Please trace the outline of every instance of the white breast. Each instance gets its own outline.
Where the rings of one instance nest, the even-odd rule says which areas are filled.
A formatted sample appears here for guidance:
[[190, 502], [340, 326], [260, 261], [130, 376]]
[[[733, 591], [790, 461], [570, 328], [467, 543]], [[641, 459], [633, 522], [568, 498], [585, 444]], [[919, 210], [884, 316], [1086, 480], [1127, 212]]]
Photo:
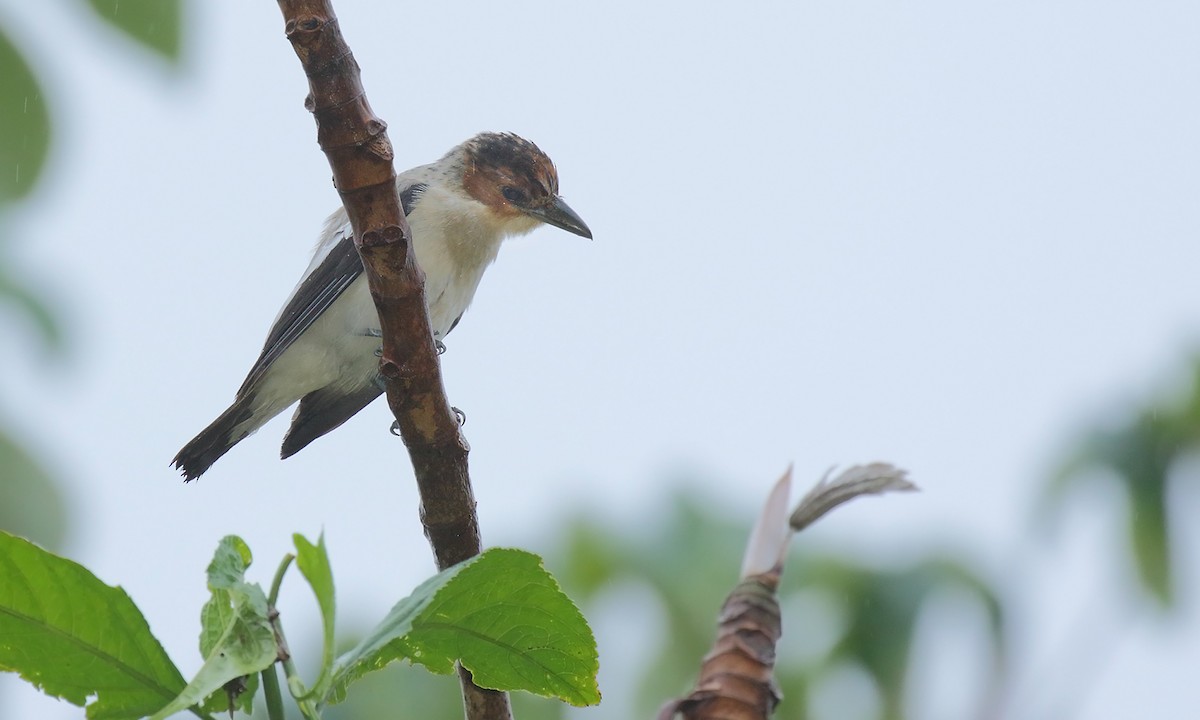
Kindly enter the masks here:
[[470, 305], [485, 270], [496, 258], [504, 235], [481, 204], [432, 184], [423, 194], [408, 219], [412, 231], [417, 259], [426, 276], [426, 296], [432, 325], [436, 337], [442, 337]]

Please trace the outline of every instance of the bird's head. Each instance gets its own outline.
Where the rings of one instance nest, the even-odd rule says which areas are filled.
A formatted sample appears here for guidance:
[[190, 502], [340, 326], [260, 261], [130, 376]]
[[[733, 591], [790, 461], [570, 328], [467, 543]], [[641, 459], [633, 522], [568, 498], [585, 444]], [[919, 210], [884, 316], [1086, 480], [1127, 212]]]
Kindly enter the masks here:
[[481, 133], [460, 146], [463, 154], [463, 188], [468, 195], [488, 208], [507, 234], [527, 233], [540, 223], [549, 224], [590, 239], [593, 234], [584, 222], [558, 194], [558, 178], [554, 163], [535, 144], [511, 133]]

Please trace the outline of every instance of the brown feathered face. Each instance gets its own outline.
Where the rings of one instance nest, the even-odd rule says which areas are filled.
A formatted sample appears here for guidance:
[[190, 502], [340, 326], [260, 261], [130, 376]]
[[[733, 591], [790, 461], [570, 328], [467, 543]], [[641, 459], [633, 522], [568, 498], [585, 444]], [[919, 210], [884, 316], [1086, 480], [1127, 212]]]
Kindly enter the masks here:
[[463, 180], [464, 189], [473, 198], [487, 206], [499, 217], [506, 220], [529, 217], [590, 239], [592, 235], [586, 224], [558, 195], [558, 176], [552, 161], [533, 143], [510, 133], [483, 133], [470, 140], [465, 146], [466, 164]]

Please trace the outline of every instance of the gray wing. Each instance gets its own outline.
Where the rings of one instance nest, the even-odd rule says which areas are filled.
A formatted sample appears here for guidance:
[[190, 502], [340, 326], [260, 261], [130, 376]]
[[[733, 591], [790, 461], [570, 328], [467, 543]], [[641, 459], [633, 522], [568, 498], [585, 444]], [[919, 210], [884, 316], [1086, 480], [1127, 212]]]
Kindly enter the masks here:
[[[341, 295], [364, 271], [351, 234], [345, 234], [321, 262], [302, 282], [284, 308], [269, 333], [261, 353], [238, 392], [239, 397], [253, 389], [268, 369]], [[422, 192], [428, 185], [417, 182], [401, 189], [400, 196], [403, 211], [407, 216], [411, 213]]]

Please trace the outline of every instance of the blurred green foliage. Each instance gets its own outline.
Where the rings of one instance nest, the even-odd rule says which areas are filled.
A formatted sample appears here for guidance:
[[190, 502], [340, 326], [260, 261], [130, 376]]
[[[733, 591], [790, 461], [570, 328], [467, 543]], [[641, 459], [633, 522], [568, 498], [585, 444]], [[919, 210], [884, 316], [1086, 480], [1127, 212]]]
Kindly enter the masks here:
[[1073, 492], [1115, 478], [1127, 498], [1124, 530], [1113, 529], [1125, 536], [1134, 558], [1141, 586], [1165, 609], [1176, 603], [1173, 577], [1170, 516], [1167, 510], [1170, 485], [1173, 479], [1195, 481], [1195, 473], [1175, 473], [1185, 460], [1194, 459], [1200, 447], [1200, 357], [1194, 361], [1189, 387], [1164, 400], [1148, 402], [1114, 427], [1102, 426], [1090, 429], [1048, 486], [1044, 499], [1044, 518], [1058, 517]]
[[945, 558], [929, 558], [907, 567], [879, 569], [866, 567], [834, 557], [812, 558], [789, 571], [801, 589], [817, 589], [841, 600], [846, 614], [846, 625], [841, 637], [821, 664], [827, 667], [839, 662], [849, 662], [865, 670], [874, 682], [882, 701], [881, 717], [885, 720], [904, 719], [913, 638], [921, 612], [928, 602], [942, 590], [961, 590], [980, 604], [988, 620], [987, 630], [991, 643], [985, 665], [992, 669], [992, 683], [1002, 682], [1008, 662], [1005, 638], [1005, 614], [997, 591], [965, 564]]
[[101, 18], [129, 38], [146, 48], [155, 52], [168, 61], [178, 62], [181, 56], [183, 0], [88, 0], [90, 5]]
[[[0, 311], [10, 310], [36, 328], [46, 349], [55, 354], [63, 350], [63, 333], [50, 304], [32, 288], [7, 254], [8, 234], [5, 214], [19, 201], [29, 197], [41, 175], [51, 148], [54, 122], [52, 108], [38, 76], [37, 68], [29, 62], [4, 26], [0, 25], [0, 138]], [[43, 462], [27, 446], [15, 439], [20, 435], [4, 424], [12, 415], [0, 412], [0, 527], [32, 539], [51, 548], [61, 546], [67, 528], [65, 504]], [[181, 59], [183, 0], [89, 0], [88, 5], [96, 16], [130, 40], [172, 65], [178, 65]], [[0, 334], [14, 335], [13, 327], [0, 325]], [[2, 337], [0, 342], [16, 344], [10, 337]]]
[[19, 315], [23, 315], [39, 333], [45, 349], [53, 354], [62, 351], [64, 346], [62, 330], [54, 314], [49, 307], [37, 293], [15, 278], [11, 270], [7, 267], [2, 248], [0, 248], [0, 307], [8, 305], [15, 309]]
[[48, 151], [50, 139], [50, 119], [45, 99], [39, 84], [27, 62], [10, 40], [4, 29], [0, 26], [0, 76], [4, 81], [0, 86], [0, 208], [12, 201], [26, 196], [38, 179]]
[[[36, 73], [4, 29], [0, 26], [0, 78], [5, 79], [0, 85], [0, 206], [27, 196], [39, 178], [50, 148], [52, 123], [50, 110]], [[174, 65], [181, 60], [183, 0], [89, 0], [89, 5], [99, 18], [131, 40]]]
[[51, 476], [34, 456], [0, 426], [0, 529], [31, 539], [45, 547], [56, 548], [61, 546], [66, 534], [66, 506], [59, 490]]

